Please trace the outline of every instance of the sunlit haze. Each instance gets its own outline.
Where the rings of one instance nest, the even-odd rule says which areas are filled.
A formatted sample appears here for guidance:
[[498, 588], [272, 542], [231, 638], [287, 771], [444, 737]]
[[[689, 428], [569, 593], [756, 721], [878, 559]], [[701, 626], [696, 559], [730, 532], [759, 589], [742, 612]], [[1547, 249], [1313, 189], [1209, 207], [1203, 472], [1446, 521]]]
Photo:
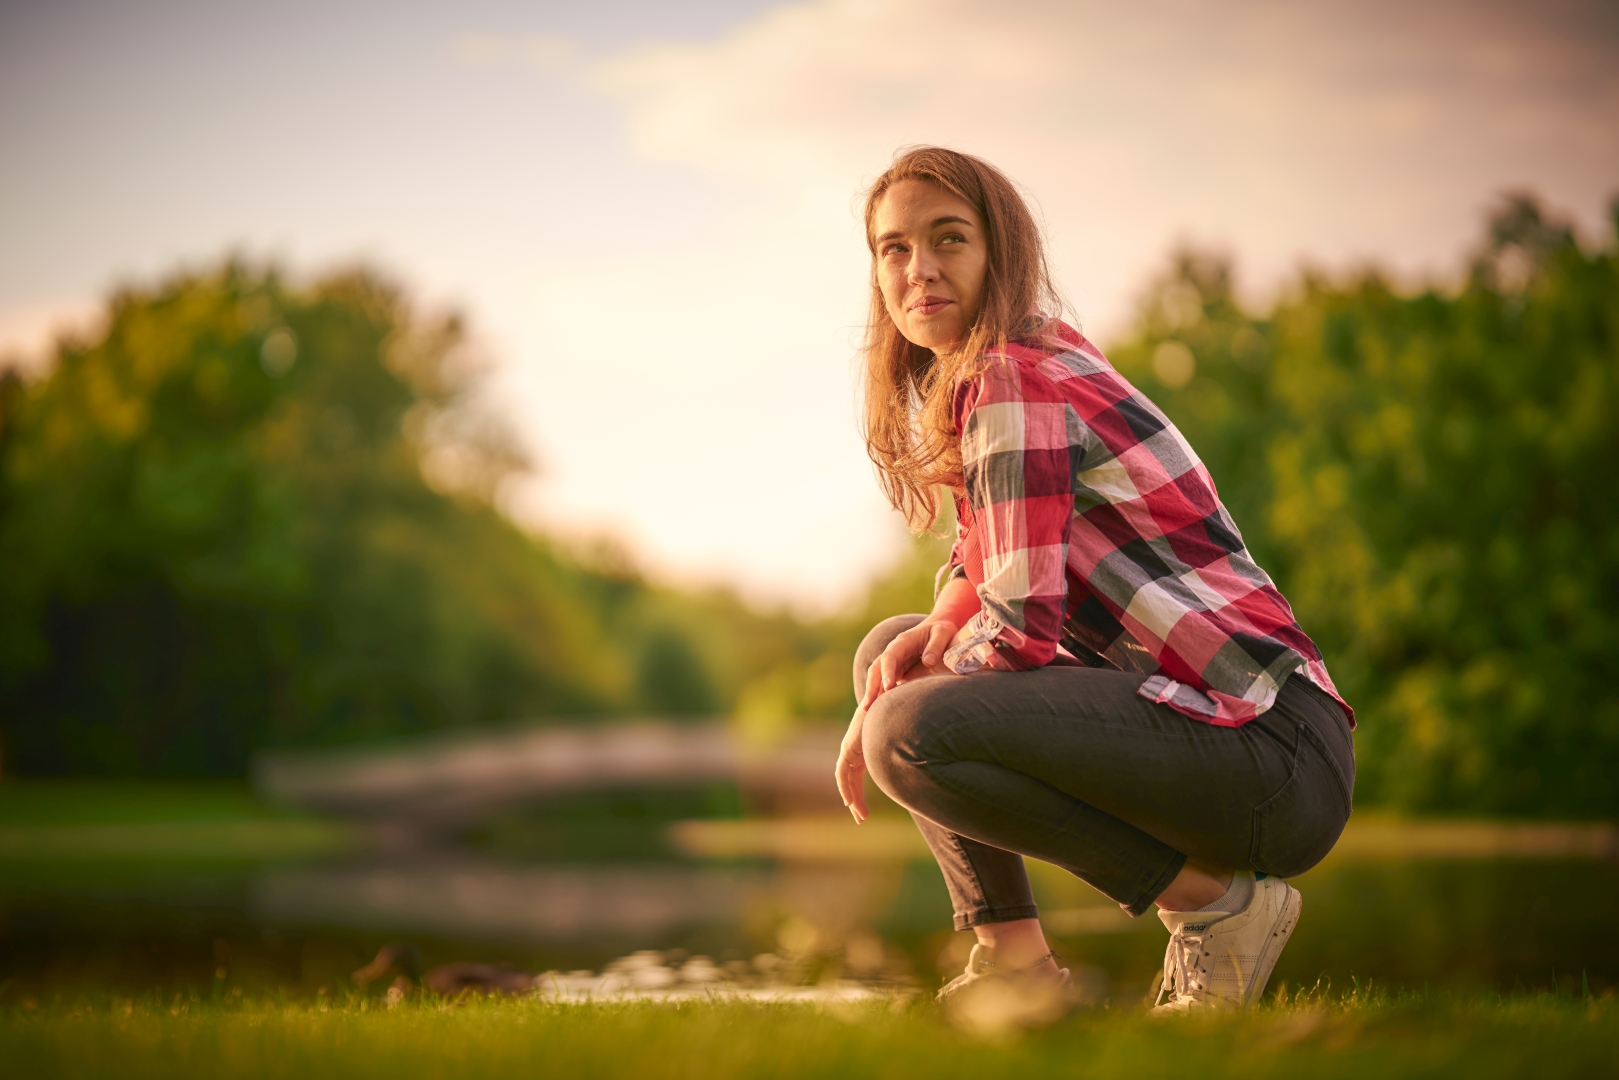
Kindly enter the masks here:
[[750, 595], [823, 611], [849, 598], [898, 551], [903, 529], [879, 496], [856, 431], [853, 373], [869, 271], [857, 216], [859, 191], [904, 143], [939, 142], [988, 157], [1028, 188], [1048, 224], [1056, 273], [1080, 322], [1103, 345], [1129, 328], [1134, 299], [1176, 243], [1189, 240], [1231, 252], [1247, 296], [1261, 301], [1304, 263], [1338, 270], [1376, 261], [1409, 281], [1454, 276], [1488, 206], [1504, 191], [1531, 188], [1594, 235], [1619, 184], [1619, 8], [1608, 2], [1325, 2], [960, 3], [952, 0], [547, 4], [66, 2], [0, 9], [0, 350], [38, 354], [53, 325], [82, 317], [109, 288], [242, 251], [308, 273], [355, 259], [380, 265], [426, 303], [464, 308], [495, 366], [485, 390], [529, 446], [540, 468], [502, 494], [514, 517], [563, 535], [613, 534], [660, 574], [735, 584]]

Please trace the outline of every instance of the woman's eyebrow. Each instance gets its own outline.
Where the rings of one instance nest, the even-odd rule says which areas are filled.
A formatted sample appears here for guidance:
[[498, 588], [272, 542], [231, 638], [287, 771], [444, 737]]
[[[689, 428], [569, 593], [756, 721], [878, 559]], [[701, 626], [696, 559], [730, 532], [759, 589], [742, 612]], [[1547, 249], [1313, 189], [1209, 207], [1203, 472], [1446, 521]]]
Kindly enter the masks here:
[[[934, 220], [929, 227], [934, 229], [947, 224], [959, 224], [974, 228], [978, 227], [974, 221], [957, 216], [945, 216]], [[881, 244], [889, 240], [903, 237], [903, 231], [898, 229], [886, 232], [875, 238], [875, 243]]]

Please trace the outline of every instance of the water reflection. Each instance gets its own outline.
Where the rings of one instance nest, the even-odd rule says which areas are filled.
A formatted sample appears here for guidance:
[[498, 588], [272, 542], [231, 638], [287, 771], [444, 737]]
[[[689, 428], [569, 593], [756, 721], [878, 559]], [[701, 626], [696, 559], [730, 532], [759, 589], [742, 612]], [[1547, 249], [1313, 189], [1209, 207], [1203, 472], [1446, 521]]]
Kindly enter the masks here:
[[[345, 992], [348, 975], [388, 940], [415, 940], [433, 964], [459, 960], [509, 961], [528, 971], [602, 969], [640, 949], [699, 953], [724, 966], [770, 952], [789, 958], [806, 981], [866, 970], [927, 985], [960, 963], [969, 935], [952, 933], [942, 879], [927, 861], [868, 858], [858, 862], [669, 858], [606, 862], [544, 861], [453, 850], [207, 871], [150, 865], [113, 872], [90, 865], [25, 866], [0, 862], [0, 986], [66, 989], [82, 986], [217, 988], [222, 984]], [[1305, 897], [1304, 918], [1273, 979], [1292, 985], [1359, 981], [1416, 987], [1579, 987], [1582, 976], [1595, 992], [1619, 984], [1619, 959], [1605, 946], [1619, 893], [1619, 864], [1599, 857], [1370, 859], [1336, 856], [1296, 882]], [[1154, 918], [1131, 920], [1088, 887], [1045, 865], [1031, 865], [1032, 879], [1056, 945], [1099, 995], [1123, 1003], [1142, 994], [1160, 959], [1166, 933]]]
[[674, 863], [555, 865], [514, 864], [463, 853], [420, 857], [409, 861], [295, 867], [265, 871], [250, 882], [248, 907], [255, 920], [278, 926], [348, 926], [370, 931], [537, 944], [606, 938], [632, 938], [660, 948], [694, 930], [805, 923], [828, 946], [883, 918], [895, 904], [905, 865], [697, 865]]
[[699, 867], [673, 865], [584, 867], [516, 866], [463, 856], [430, 858], [406, 863], [292, 868], [268, 872], [251, 883], [252, 914], [269, 924], [295, 926], [347, 926], [390, 933], [532, 942], [602, 935], [643, 937], [652, 942], [693, 926], [734, 924], [771, 893], [771, 872], [761, 868]]

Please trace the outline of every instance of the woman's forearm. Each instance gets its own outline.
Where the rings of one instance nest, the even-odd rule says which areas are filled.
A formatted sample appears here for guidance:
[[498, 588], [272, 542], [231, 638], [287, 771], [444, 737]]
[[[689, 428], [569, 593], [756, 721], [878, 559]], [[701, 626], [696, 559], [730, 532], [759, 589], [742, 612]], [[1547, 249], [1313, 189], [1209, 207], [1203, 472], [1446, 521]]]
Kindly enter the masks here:
[[959, 635], [961, 627], [980, 609], [975, 587], [965, 578], [956, 578], [947, 583], [935, 601], [933, 612], [920, 623], [894, 637], [868, 672], [867, 690], [860, 704], [868, 708], [879, 695], [901, 683], [926, 676], [948, 674], [951, 670], [943, 664], [944, 653]]
[[[969, 580], [963, 577], [957, 577], [948, 582], [936, 599], [933, 611], [925, 622], [947, 622], [957, 631], [953, 645], [962, 639], [967, 622], [980, 611], [981, 605], [976, 589]], [[993, 670], [1016, 670], [1015, 665], [1008, 663], [997, 651], [984, 662], [984, 666]]]
[[948, 622], [959, 630], [981, 609], [979, 599], [973, 584], [964, 577], [956, 577], [948, 581], [937, 597], [932, 612], [925, 622]]

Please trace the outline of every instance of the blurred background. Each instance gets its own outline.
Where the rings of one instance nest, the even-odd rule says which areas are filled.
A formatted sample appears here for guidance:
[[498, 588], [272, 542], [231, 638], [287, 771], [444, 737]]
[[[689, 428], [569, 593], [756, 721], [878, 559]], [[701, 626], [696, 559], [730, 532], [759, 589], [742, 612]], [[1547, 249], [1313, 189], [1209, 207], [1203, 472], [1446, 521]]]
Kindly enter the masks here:
[[[1044, 217], [1071, 317], [1183, 428], [1359, 715], [1357, 815], [1337, 852], [1303, 881], [1310, 908], [1276, 978], [1426, 985], [1614, 987], [1619, 963], [1599, 942], [1619, 903], [1619, 202], [1619, 10], [1605, 0], [1273, 3], [942, 3], [911, 0], [262, 5], [66, 0], [0, 6], [0, 999], [98, 988], [335, 993], [382, 942], [409, 938], [429, 957], [593, 970], [638, 949], [690, 977], [929, 983], [964, 958], [940, 878], [898, 807], [855, 830], [830, 784], [856, 643], [876, 619], [926, 608], [946, 544], [909, 538], [879, 497], [855, 427], [854, 366], [868, 286], [858, 197], [901, 145], [934, 141], [986, 156], [1023, 184]], [[1031, 867], [1050, 928], [1095, 995], [1122, 1002], [1146, 990], [1164, 933], [1048, 867]]]

